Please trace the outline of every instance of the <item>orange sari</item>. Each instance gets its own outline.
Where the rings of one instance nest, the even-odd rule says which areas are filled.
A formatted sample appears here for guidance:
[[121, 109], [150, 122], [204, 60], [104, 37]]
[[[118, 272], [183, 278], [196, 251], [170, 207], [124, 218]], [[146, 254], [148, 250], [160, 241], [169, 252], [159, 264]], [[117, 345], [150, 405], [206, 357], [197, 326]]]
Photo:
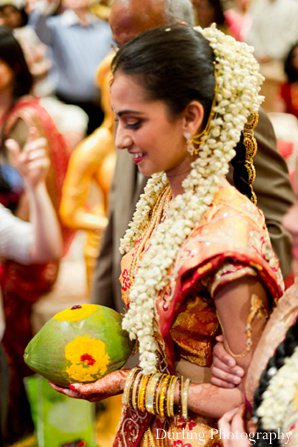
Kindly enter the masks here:
[[[210, 367], [212, 360], [212, 352], [216, 337], [220, 332], [220, 327], [213, 298], [215, 291], [220, 287], [236, 279], [246, 276], [255, 276], [264, 284], [273, 305], [283, 293], [283, 282], [277, 259], [272, 250], [262, 212], [234, 188], [225, 181], [215, 197], [212, 205], [202, 217], [200, 224], [185, 241], [179, 252], [174, 265], [169, 273], [169, 277], [175, 275], [174, 290], [168, 285], [156, 299], [155, 310], [155, 336], [159, 346], [159, 368], [161, 372], [175, 374], [175, 363], [182, 358], [202, 367]], [[216, 426], [216, 421], [207, 420], [199, 415], [191, 415], [187, 422], [176, 417], [171, 420], [136, 411], [131, 408], [123, 408], [120, 426], [113, 447], [130, 447], [145, 446], [147, 441], [144, 433], [151, 424], [156, 434], [159, 427], [159, 434], [171, 433], [171, 439], [154, 439], [155, 446], [164, 447], [174, 447], [217, 446], [222, 445], [211, 430]], [[123, 258], [121, 279], [123, 299], [129, 307], [130, 267], [140, 239], [131, 251]], [[179, 432], [183, 434], [183, 440], [175, 435]]]

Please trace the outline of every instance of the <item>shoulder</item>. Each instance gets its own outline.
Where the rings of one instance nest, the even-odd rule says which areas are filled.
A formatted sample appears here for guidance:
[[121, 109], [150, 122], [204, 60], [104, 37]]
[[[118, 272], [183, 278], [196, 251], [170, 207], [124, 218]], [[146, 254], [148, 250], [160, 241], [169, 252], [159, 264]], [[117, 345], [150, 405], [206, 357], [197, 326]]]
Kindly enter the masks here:
[[221, 186], [219, 190], [216, 194], [212, 205], [206, 214], [203, 222], [218, 219], [233, 219], [234, 222], [241, 221], [244, 223], [246, 219], [259, 226], [265, 226], [265, 220], [262, 211], [257, 207], [244, 195], [239, 192], [236, 188], [225, 181]]
[[[113, 133], [106, 128], [101, 127], [97, 129], [90, 135], [81, 142], [79, 144], [75, 149], [71, 158], [80, 159], [83, 164], [92, 162], [99, 163], [112, 152], [114, 152], [114, 148], [113, 141], [114, 143]], [[99, 166], [96, 167], [99, 168]]]

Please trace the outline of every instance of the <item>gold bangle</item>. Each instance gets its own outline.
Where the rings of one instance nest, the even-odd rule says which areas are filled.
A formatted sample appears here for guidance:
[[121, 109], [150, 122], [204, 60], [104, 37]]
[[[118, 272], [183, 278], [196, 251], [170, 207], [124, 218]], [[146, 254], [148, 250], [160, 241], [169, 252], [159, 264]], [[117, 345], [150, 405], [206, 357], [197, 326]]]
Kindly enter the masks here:
[[148, 384], [146, 388], [145, 407], [147, 412], [154, 414], [154, 403], [155, 391], [160, 379], [162, 375], [163, 374], [157, 373], [156, 373], [151, 376]]
[[159, 402], [161, 391], [162, 384], [164, 379], [166, 376], [166, 374], [162, 374], [158, 383], [155, 390], [155, 404], [154, 406], [155, 410], [155, 414], [159, 415]]
[[142, 371], [139, 371], [135, 379], [132, 390], [132, 394], [131, 405], [135, 410], [137, 410], [138, 396], [138, 392], [140, 383], [143, 375]]
[[174, 402], [176, 386], [179, 380], [177, 376], [172, 376], [171, 379], [168, 390], [167, 397], [167, 416], [170, 417], [174, 417]]
[[184, 377], [182, 376], [180, 376], [179, 381], [180, 385], [179, 390], [179, 413], [182, 418], [182, 392], [184, 385]]
[[183, 386], [181, 393], [182, 414], [182, 418], [185, 420], [189, 419], [188, 418], [188, 394], [190, 382], [190, 379], [188, 378], [184, 381]]
[[159, 399], [159, 415], [162, 417], [166, 416], [165, 415], [165, 401], [167, 393], [168, 386], [170, 381], [171, 377], [170, 375], [166, 375], [161, 385], [161, 389]]
[[149, 380], [152, 375], [144, 375], [141, 380], [138, 396], [138, 407], [139, 411], [144, 412], [145, 412], [145, 404], [146, 388]]
[[130, 402], [130, 398], [131, 386], [133, 382], [134, 378], [138, 371], [140, 371], [140, 368], [136, 367], [137, 368], [134, 368], [130, 371], [126, 380], [124, 389], [123, 393], [122, 402], [124, 406], [129, 406]]

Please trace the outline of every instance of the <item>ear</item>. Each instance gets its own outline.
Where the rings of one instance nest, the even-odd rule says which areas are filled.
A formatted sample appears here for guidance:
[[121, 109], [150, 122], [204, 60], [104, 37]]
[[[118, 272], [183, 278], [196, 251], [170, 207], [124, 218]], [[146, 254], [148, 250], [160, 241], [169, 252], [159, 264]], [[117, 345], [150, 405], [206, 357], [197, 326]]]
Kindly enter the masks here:
[[199, 132], [200, 129], [202, 125], [204, 116], [204, 109], [202, 105], [199, 101], [193, 100], [186, 107], [184, 111], [183, 122], [183, 132], [188, 132], [192, 135], [194, 135]]

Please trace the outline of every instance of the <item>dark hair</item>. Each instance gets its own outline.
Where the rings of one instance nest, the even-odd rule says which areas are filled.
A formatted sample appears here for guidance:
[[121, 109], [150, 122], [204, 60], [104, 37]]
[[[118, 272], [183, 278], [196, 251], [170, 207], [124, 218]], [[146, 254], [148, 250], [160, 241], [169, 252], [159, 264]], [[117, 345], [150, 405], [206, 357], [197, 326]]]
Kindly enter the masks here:
[[[188, 26], [176, 25], [169, 27], [160, 27], [143, 33], [120, 48], [112, 62], [112, 70], [114, 74], [118, 70], [125, 74], [139, 77], [149, 99], [163, 101], [167, 104], [170, 114], [175, 117], [181, 113], [192, 100], [198, 100], [204, 106], [205, 114], [203, 126], [206, 125], [211, 109], [215, 91], [214, 54], [208, 42], [201, 33]], [[252, 189], [249, 183], [247, 170], [244, 164], [246, 151], [241, 139], [236, 148], [236, 157], [232, 162], [234, 169], [234, 184], [239, 191], [250, 199], [252, 198]]]
[[214, 22], [219, 26], [224, 26], [225, 24], [225, 17], [223, 7], [221, 1], [222, 0], [208, 0], [208, 2], [211, 8], [213, 8], [214, 14]]
[[[264, 392], [266, 391], [270, 383], [272, 368], [276, 368], [278, 371], [285, 363], [286, 358], [291, 357], [293, 354], [295, 349], [298, 345], [298, 319], [296, 319], [295, 323], [289, 328], [284, 339], [278, 346], [273, 356], [269, 360], [265, 369], [261, 375], [258, 388], [256, 389], [254, 397], [254, 411], [255, 413], [262, 402]], [[262, 436], [256, 439], [256, 447], [265, 447], [269, 446], [269, 440]], [[274, 441], [274, 437], [271, 438], [270, 445], [274, 447], [279, 447], [280, 445], [277, 435]], [[259, 433], [266, 432], [262, 426], [261, 420], [259, 420], [257, 431]], [[276, 435], [278, 427], [276, 427], [276, 428]]]
[[112, 62], [112, 69], [113, 73], [120, 71], [128, 75], [136, 76], [140, 79], [149, 100], [162, 100], [167, 104], [170, 115], [175, 116], [179, 115], [193, 99], [200, 101], [205, 111], [205, 121], [207, 121], [211, 108], [215, 89], [214, 62], [214, 56], [208, 42], [201, 34], [190, 27], [181, 25], [156, 28], [141, 34], [121, 47]]
[[15, 73], [14, 89], [13, 93], [14, 97], [14, 100], [16, 100], [22, 96], [30, 93], [33, 83], [33, 78], [30, 72], [21, 46], [17, 40], [14, 36], [12, 30], [4, 26], [0, 26], [0, 60], [4, 61]]
[[298, 47], [298, 42], [296, 42], [291, 48], [285, 59], [284, 64], [284, 70], [287, 77], [289, 83], [293, 83], [297, 81], [298, 81], [298, 72], [297, 68], [294, 67], [293, 62], [293, 56], [295, 51]]
[[[13, 70], [15, 75], [14, 82], [13, 96], [10, 107], [13, 107], [16, 101], [21, 97], [29, 93], [30, 93], [33, 83], [33, 79], [25, 59], [23, 51], [19, 43], [14, 36], [12, 30], [4, 26], [0, 26], [0, 61], [2, 60]], [[0, 170], [0, 193], [8, 194], [11, 190], [2, 173], [2, 167]], [[0, 134], [0, 152], [5, 151], [4, 145], [5, 137], [5, 129], [6, 123], [4, 120]]]
[[[221, 0], [206, 0], [207, 5], [212, 11], [213, 16], [212, 19], [212, 23], [216, 23], [217, 27], [223, 27], [226, 25], [226, 21], [224, 13], [224, 10], [222, 5]], [[200, 20], [200, 1], [197, 2], [195, 1], [193, 2], [195, 11], [196, 11], [198, 24], [201, 25]], [[209, 26], [212, 24], [211, 23], [207, 24], [206, 22], [205, 26]]]
[[231, 160], [231, 164], [233, 167], [233, 179], [234, 185], [237, 189], [240, 192], [251, 200], [253, 200], [254, 195], [253, 188], [253, 184], [250, 183], [250, 173], [245, 163], [246, 161], [246, 148], [243, 141], [244, 141], [243, 134], [241, 134], [241, 137], [235, 149], [236, 153], [235, 157]]

